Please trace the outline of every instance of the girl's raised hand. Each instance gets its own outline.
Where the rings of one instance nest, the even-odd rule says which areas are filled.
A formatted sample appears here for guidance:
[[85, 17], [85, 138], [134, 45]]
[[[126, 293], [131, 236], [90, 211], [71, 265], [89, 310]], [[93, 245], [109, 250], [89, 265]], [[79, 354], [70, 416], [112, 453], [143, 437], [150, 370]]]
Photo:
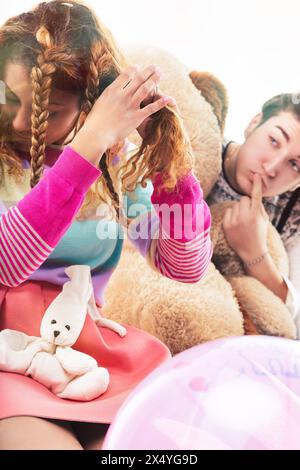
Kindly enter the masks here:
[[156, 65], [151, 65], [144, 68], [139, 68], [136, 66], [132, 66], [123, 71], [119, 76], [112, 84], [108, 86], [97, 100], [87, 118], [82, 129], [88, 132], [90, 136], [94, 136], [94, 138], [99, 140], [99, 146], [104, 151], [110, 148], [129, 135], [154, 113], [160, 110], [168, 104], [174, 104], [174, 100], [171, 97], [161, 94], [149, 102], [149, 96], [153, 96], [156, 92], [161, 75], [160, 69]]

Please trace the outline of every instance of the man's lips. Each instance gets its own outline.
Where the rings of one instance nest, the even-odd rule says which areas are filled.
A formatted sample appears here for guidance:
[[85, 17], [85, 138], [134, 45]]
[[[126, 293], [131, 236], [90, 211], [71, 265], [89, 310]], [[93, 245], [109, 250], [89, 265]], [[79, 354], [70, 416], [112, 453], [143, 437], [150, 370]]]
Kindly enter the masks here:
[[263, 185], [263, 189], [266, 191], [268, 190], [269, 186], [267, 182], [266, 177], [261, 175], [260, 173], [256, 172], [254, 172], [250, 170], [250, 179], [253, 184], [254, 176], [255, 174], [259, 174], [260, 177]]

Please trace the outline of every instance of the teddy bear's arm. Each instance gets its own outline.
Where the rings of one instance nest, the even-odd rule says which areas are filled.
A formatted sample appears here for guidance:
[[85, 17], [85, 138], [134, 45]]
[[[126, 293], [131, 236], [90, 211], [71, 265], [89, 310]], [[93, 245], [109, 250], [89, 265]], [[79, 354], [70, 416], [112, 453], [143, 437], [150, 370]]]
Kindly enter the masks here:
[[56, 355], [59, 361], [66, 372], [72, 374], [77, 375], [81, 375], [86, 373], [97, 367], [97, 362], [95, 359], [88, 355], [73, 349], [69, 347], [57, 347], [56, 351]]
[[18, 331], [6, 329], [0, 333], [0, 370], [25, 374], [32, 360], [37, 353], [43, 351], [49, 351], [53, 345], [50, 345], [47, 341], [43, 341], [41, 338], [30, 336]]

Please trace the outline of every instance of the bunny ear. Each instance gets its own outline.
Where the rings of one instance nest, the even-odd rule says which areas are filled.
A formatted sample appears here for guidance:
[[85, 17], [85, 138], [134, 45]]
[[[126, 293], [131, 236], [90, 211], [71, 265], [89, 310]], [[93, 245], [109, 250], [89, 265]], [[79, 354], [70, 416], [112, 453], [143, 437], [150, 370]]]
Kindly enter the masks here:
[[86, 265], [73, 265], [66, 268], [65, 272], [72, 282], [72, 284], [76, 285], [81, 286], [81, 291], [83, 291], [85, 287], [89, 285], [91, 282], [91, 277], [90, 266]]
[[70, 279], [74, 279], [76, 277], [80, 278], [80, 277], [84, 276], [88, 276], [90, 273], [90, 267], [86, 265], [73, 265], [71, 266], [70, 266], [65, 269], [65, 273], [67, 274]]
[[97, 306], [95, 301], [92, 282], [91, 278], [90, 276], [91, 290], [91, 295], [89, 299], [87, 309], [90, 316], [97, 326], [107, 328], [119, 334], [119, 336], [123, 337], [127, 334], [126, 328], [121, 325], [115, 321], [104, 317], [101, 314], [101, 312]]
[[87, 304], [90, 297], [93, 293], [93, 287], [91, 279], [91, 273], [90, 266], [86, 265], [73, 265], [66, 268], [65, 272], [70, 279], [70, 281], [66, 282], [63, 287], [63, 291], [68, 292], [72, 291], [75, 292], [80, 302], [84, 302]]
[[66, 268], [65, 271], [65, 272], [69, 278], [69, 279], [73, 279], [71, 278], [73, 277], [76, 266], [70, 266]]
[[87, 308], [88, 312], [88, 313], [93, 320], [94, 321], [96, 322], [97, 320], [101, 319], [101, 315], [99, 310], [96, 305], [95, 299], [94, 297], [93, 286], [90, 287], [92, 287], [91, 291], [91, 295], [89, 299]]

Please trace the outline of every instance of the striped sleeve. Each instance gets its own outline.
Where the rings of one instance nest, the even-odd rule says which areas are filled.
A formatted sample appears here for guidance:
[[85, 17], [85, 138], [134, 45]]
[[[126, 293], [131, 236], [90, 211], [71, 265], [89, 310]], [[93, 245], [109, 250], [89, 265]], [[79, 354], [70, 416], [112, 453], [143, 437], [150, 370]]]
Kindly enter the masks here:
[[153, 183], [154, 189], [151, 199], [156, 212], [160, 220], [158, 236], [150, 250], [150, 256], [156, 268], [165, 276], [183, 283], [194, 283], [200, 280], [206, 271], [212, 255], [212, 245], [210, 237], [211, 217], [209, 209], [203, 198], [203, 194], [199, 182], [191, 172], [178, 182], [172, 193], [160, 189], [161, 185], [161, 178], [159, 174]]
[[208, 229], [189, 242], [178, 242], [172, 238], [166, 237], [162, 234], [153, 246], [156, 247], [155, 252], [150, 252], [151, 258], [155, 266], [164, 276], [177, 281], [185, 283], [194, 283], [199, 281], [205, 273], [212, 256], [212, 246]]
[[72, 222], [83, 201], [85, 195], [90, 186], [101, 174], [99, 170], [69, 147], [67, 147], [52, 168], [48, 170], [40, 182], [15, 206], [2, 215], [0, 222], [0, 283], [10, 287], [17, 286], [26, 280], [48, 257], [67, 230]]
[[21, 213], [18, 207], [14, 207], [1, 217], [0, 224], [0, 283], [9, 286], [17, 286], [30, 276], [44, 261], [54, 248], [47, 244], [30, 225]]
[[158, 175], [153, 184], [154, 189], [151, 198], [153, 208], [152, 212], [145, 212], [131, 222], [128, 233], [130, 239], [142, 254], [146, 256], [152, 268], [169, 278], [184, 283], [194, 283], [200, 280], [206, 271], [212, 255], [212, 245], [210, 237], [211, 216], [208, 206], [204, 200], [201, 188], [199, 183], [191, 172], [179, 181], [172, 193], [160, 189], [162, 179]]

